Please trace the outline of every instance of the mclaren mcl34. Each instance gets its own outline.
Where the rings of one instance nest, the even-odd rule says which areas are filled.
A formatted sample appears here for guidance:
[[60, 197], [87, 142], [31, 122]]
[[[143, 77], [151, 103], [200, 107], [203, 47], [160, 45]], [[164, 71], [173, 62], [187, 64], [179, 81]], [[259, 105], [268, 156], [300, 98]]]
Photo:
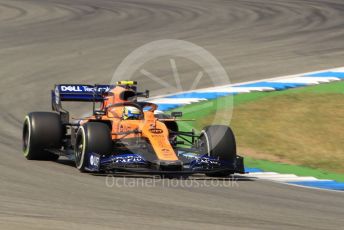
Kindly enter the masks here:
[[[23, 149], [25, 157], [29, 160], [51, 160], [55, 161], [61, 156], [65, 156], [75, 161], [76, 168], [82, 172], [105, 173], [127, 172], [157, 174], [176, 174], [187, 175], [197, 173], [202, 173], [208, 176], [225, 177], [235, 173], [244, 173], [243, 158], [237, 155], [235, 137], [230, 127], [221, 125], [212, 125], [205, 127], [199, 134], [192, 130], [188, 131], [180, 131], [178, 127], [178, 121], [182, 120], [182, 112], [172, 112], [171, 114], [157, 113], [158, 105], [143, 100], [138, 97], [149, 98], [149, 91], [138, 92], [135, 81], [121, 81], [113, 85], [97, 85], [63, 84], [56, 85], [51, 93], [52, 99], [52, 112], [31, 112], [25, 118], [23, 126]], [[76, 119], [70, 119], [69, 112], [62, 108], [61, 101], [79, 101], [93, 103], [93, 110], [90, 116]]]

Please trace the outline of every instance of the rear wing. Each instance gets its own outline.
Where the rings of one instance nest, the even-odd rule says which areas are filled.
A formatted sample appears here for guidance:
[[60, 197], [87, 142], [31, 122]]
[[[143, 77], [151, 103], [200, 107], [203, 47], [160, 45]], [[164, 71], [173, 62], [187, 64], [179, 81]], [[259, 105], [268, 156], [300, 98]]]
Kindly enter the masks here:
[[60, 112], [62, 109], [61, 101], [68, 101], [89, 102], [102, 102], [104, 99], [104, 94], [116, 86], [114, 85], [92, 85], [72, 84], [59, 84], [51, 91], [52, 103], [52, 110]]
[[56, 101], [92, 101], [96, 100], [97, 101], [101, 101], [102, 99], [102, 94], [109, 91], [111, 89], [116, 85], [93, 85], [65, 84], [61, 84], [59, 85], [55, 85], [55, 89], [52, 93], [52, 97], [54, 97]]
[[136, 83], [135, 81], [120, 81], [113, 85], [101, 85], [71, 84], [59, 84], [55, 85], [54, 90], [51, 91], [52, 110], [60, 113], [60, 115], [65, 117], [64, 122], [69, 122], [69, 115], [68, 111], [64, 110], [62, 107], [62, 101], [90, 102], [93, 102], [93, 114], [101, 113], [103, 111], [95, 111], [95, 102], [103, 102], [106, 94], [112, 89], [117, 86], [123, 87], [134, 91], [136, 97], [144, 97], [149, 98], [149, 91], [147, 90], [144, 92], [137, 92]]

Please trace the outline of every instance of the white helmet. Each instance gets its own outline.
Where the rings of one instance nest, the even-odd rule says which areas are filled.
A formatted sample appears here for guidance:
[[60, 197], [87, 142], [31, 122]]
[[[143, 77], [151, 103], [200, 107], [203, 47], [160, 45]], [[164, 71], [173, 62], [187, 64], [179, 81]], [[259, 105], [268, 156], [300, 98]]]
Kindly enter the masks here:
[[141, 110], [136, 107], [132, 106], [125, 106], [123, 109], [122, 119], [123, 118], [125, 120], [129, 119], [130, 120], [136, 120], [140, 119], [141, 115]]

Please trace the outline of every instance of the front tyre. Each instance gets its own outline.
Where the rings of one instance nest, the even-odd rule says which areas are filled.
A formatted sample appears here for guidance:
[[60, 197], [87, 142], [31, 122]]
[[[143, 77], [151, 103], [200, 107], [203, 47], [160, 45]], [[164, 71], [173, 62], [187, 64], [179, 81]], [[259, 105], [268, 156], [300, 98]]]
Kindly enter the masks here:
[[78, 170], [85, 173], [88, 162], [88, 154], [93, 152], [97, 154], [102, 155], [110, 154], [112, 150], [112, 146], [111, 133], [109, 128], [106, 124], [98, 122], [89, 122], [79, 128], [76, 137], [76, 141], [74, 149], [75, 163]]
[[[235, 162], [237, 156], [236, 151], [236, 143], [234, 134], [230, 127], [222, 125], [211, 125], [213, 126], [208, 126], [204, 128], [201, 132], [200, 139], [201, 146], [203, 150], [203, 154], [207, 154], [212, 157], [218, 158], [220, 160], [228, 162]], [[234, 169], [229, 169], [229, 170], [212, 173], [206, 173], [207, 176], [214, 177], [224, 177], [228, 176], [233, 173], [234, 173]]]
[[57, 149], [61, 148], [61, 141], [63, 133], [63, 129], [59, 115], [55, 113], [49, 112], [33, 112], [28, 114], [25, 118], [23, 126], [22, 140], [24, 156], [29, 160], [57, 160], [59, 156], [48, 151], [50, 149]]

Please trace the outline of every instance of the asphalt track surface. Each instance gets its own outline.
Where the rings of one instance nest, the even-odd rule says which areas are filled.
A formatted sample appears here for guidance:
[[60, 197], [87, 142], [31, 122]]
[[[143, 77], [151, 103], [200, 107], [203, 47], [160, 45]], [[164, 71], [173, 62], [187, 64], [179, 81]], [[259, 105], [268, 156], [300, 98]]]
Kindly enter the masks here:
[[[174, 1], [48, 0], [0, 0], [0, 100], [1, 104], [0, 165], [0, 229], [201, 229], [343, 229], [344, 201], [342, 193], [309, 189], [261, 181], [239, 181], [231, 187], [208, 186], [211, 181], [201, 179], [189, 189], [179, 181], [179, 187], [166, 186], [167, 181], [158, 181], [154, 186], [134, 186], [128, 182], [137, 182], [141, 179], [118, 177], [115, 181], [118, 186], [106, 187], [105, 177], [81, 174], [68, 162], [62, 160], [58, 163], [26, 161], [21, 152], [21, 127], [24, 116], [29, 111], [50, 109], [49, 91], [53, 84], [61, 82], [72, 83], [107, 83], [111, 78], [113, 71], [123, 58], [138, 46], [157, 39], [183, 39], [202, 46], [214, 54], [229, 73], [233, 82], [238, 82], [342, 66], [344, 58], [344, 1], [304, 1], [249, 0], [243, 1]], [[165, 65], [154, 65], [152, 71], [168, 81], [169, 73], [164, 72]], [[182, 73], [193, 75], [193, 70], [186, 68]], [[186, 77], [181, 80], [186, 84], [192, 80]], [[151, 86], [142, 80], [143, 88]], [[207, 81], [202, 81], [200, 87], [208, 85]], [[219, 183], [225, 186], [228, 181]]]

